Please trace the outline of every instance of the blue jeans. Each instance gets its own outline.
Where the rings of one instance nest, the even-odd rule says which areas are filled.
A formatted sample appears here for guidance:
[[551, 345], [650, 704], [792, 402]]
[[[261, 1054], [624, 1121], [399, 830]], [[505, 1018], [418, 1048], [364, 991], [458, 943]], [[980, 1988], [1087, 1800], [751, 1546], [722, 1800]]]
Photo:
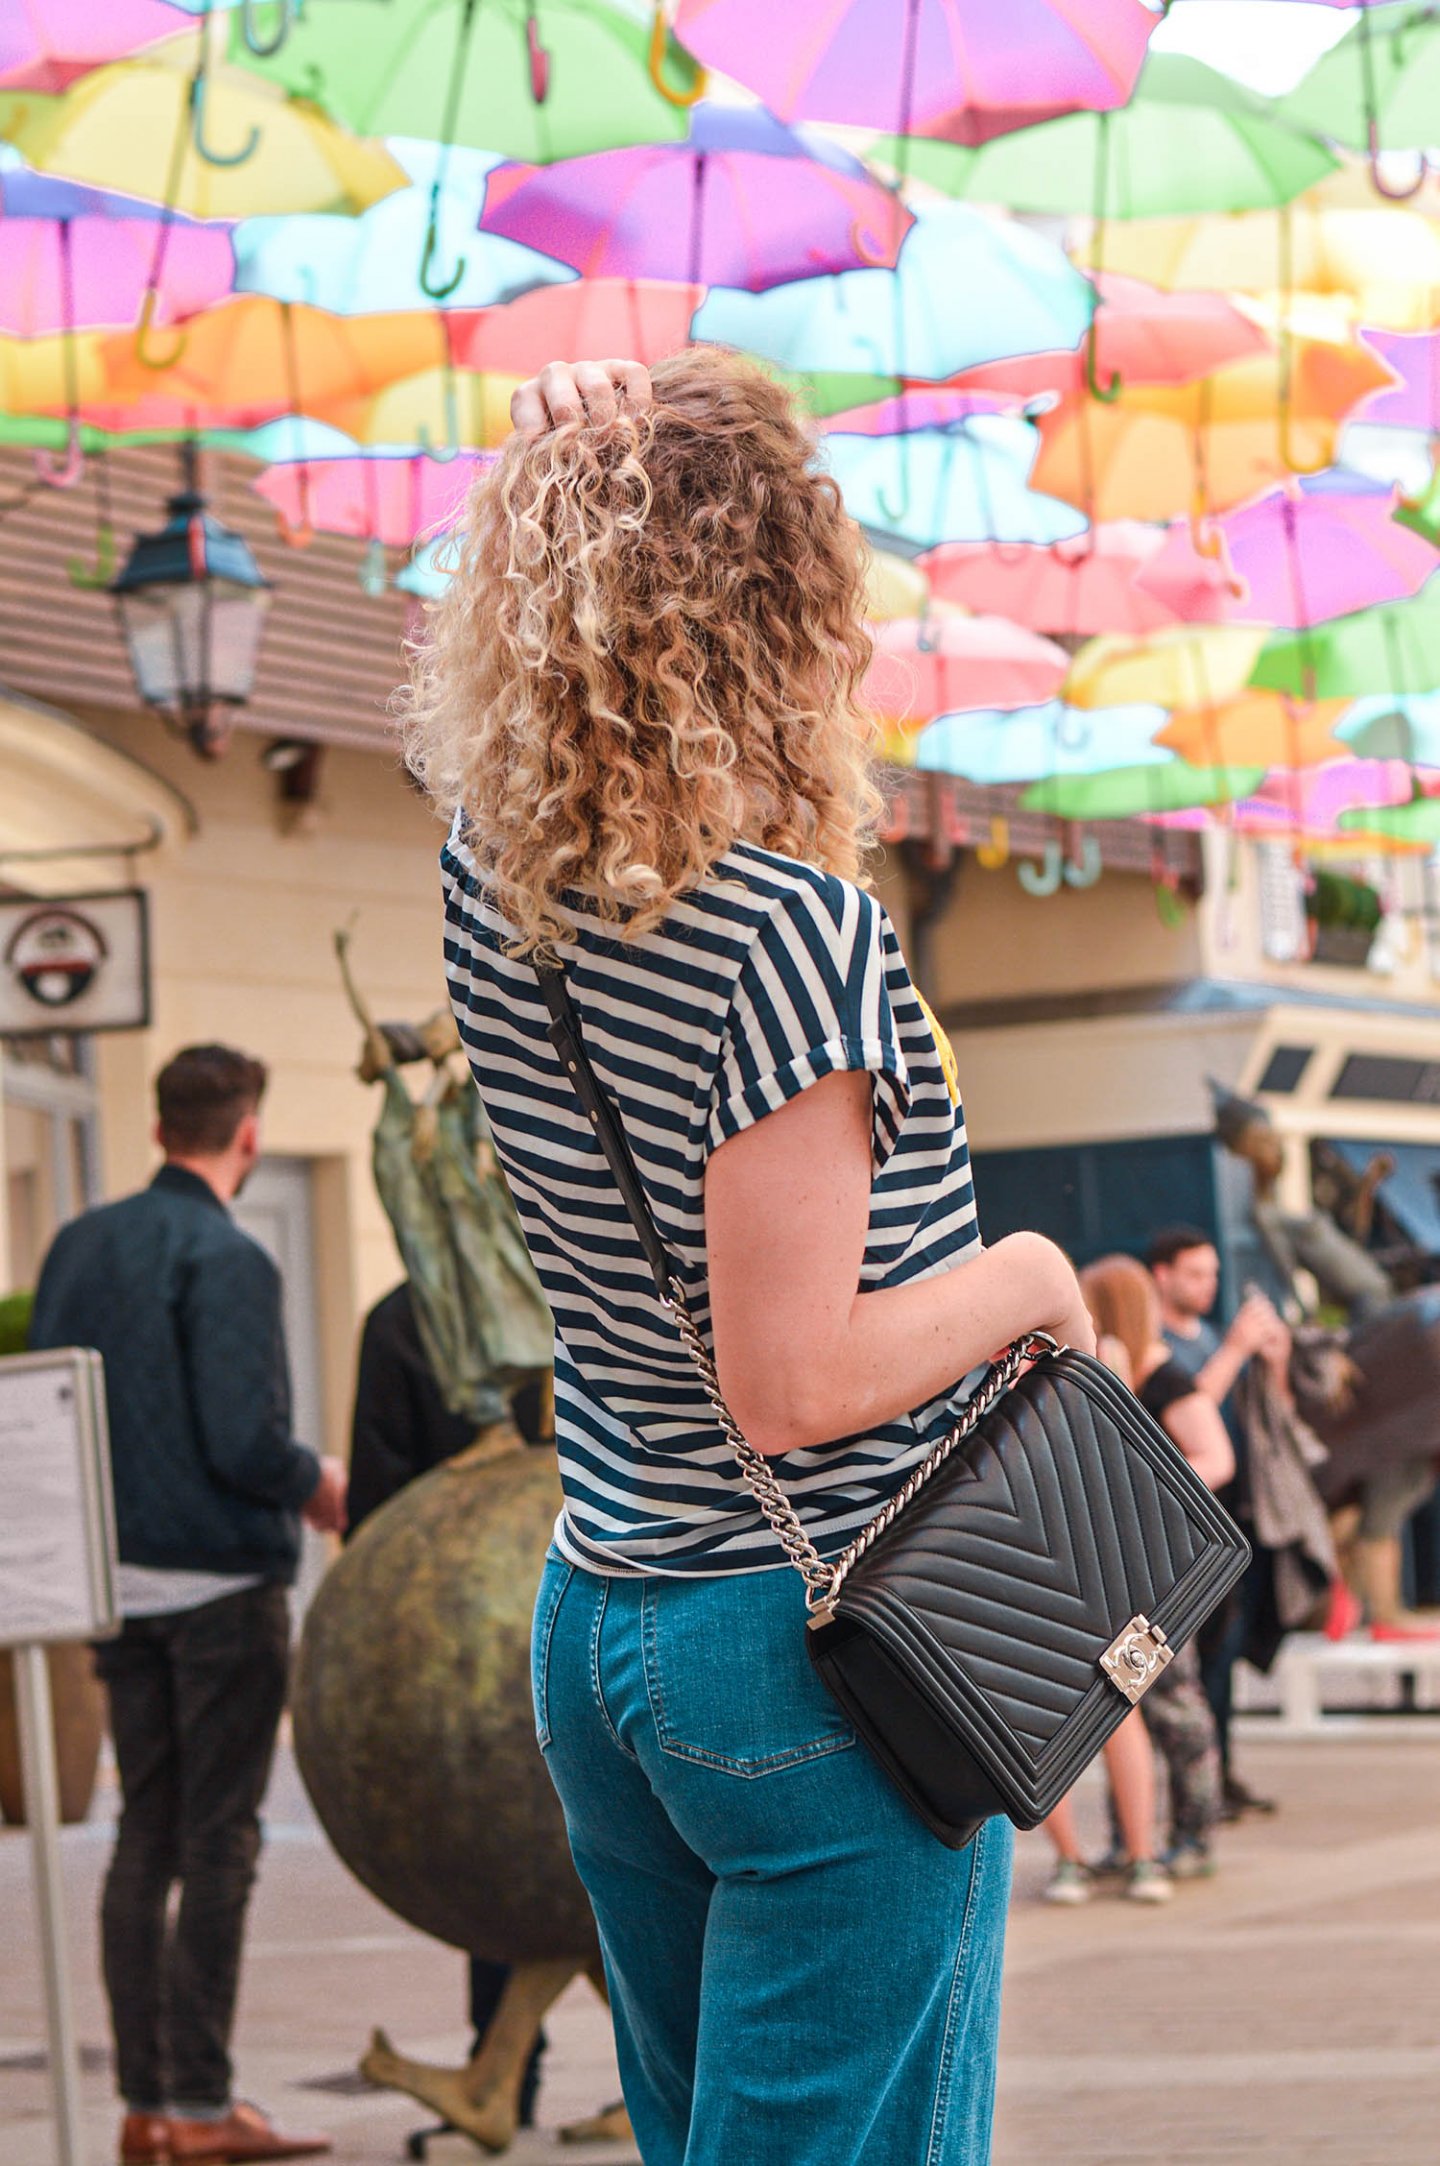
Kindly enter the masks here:
[[803, 1585], [789, 1569], [712, 1579], [605, 1579], [570, 1566], [551, 1551], [537, 1602], [532, 1652], [537, 1732], [564, 1809], [575, 1862], [595, 1910], [609, 1983], [622, 2082], [645, 2166], [986, 2166], [990, 2143], [1011, 1828], [993, 1819], [963, 1853], [944, 1849], [900, 1800], [811, 1670], [803, 1643]]

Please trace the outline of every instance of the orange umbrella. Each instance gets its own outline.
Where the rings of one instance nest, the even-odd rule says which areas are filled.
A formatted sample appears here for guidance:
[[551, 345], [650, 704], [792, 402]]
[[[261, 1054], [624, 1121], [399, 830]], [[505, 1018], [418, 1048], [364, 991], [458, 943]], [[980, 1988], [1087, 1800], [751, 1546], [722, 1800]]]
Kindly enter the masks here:
[[1305, 703], [1275, 692], [1251, 690], [1212, 706], [1177, 709], [1153, 741], [1172, 750], [1195, 766], [1261, 766], [1276, 768], [1307, 767], [1350, 756], [1351, 748], [1334, 736], [1334, 728], [1351, 703], [1341, 698]]
[[926, 726], [938, 715], [961, 710], [1010, 710], [1042, 704], [1056, 693], [1069, 664], [1065, 649], [1000, 617], [966, 617], [943, 609], [923, 618], [898, 618], [874, 627], [875, 657], [865, 683], [866, 698], [888, 721]]
[[103, 343], [107, 382], [104, 404], [125, 418], [117, 422], [99, 416], [86, 401], [84, 416], [102, 425], [137, 429], [157, 427], [249, 427], [291, 412], [329, 421], [339, 407], [369, 398], [390, 381], [444, 361], [444, 334], [437, 315], [415, 311], [345, 317], [263, 296], [242, 295], [177, 328], [178, 349], [170, 366], [158, 370], [139, 359], [133, 335], [110, 336]]
[[562, 353], [569, 361], [598, 361], [621, 355], [649, 364], [687, 345], [691, 321], [706, 292], [703, 287], [652, 280], [599, 278], [537, 288], [495, 307], [449, 314], [452, 349], [457, 366], [528, 376]]
[[1303, 336], [1291, 340], [1287, 386], [1284, 356], [1272, 351], [1234, 363], [1195, 383], [1169, 386], [1125, 384], [1112, 404], [1072, 394], [1037, 421], [1043, 444], [1030, 480], [1032, 488], [1084, 508], [1094, 519], [1133, 518], [1164, 521], [1190, 510], [1198, 515], [1230, 508], [1293, 473], [1332, 464], [1339, 427], [1356, 403], [1392, 379], [1378, 355], [1359, 343]]

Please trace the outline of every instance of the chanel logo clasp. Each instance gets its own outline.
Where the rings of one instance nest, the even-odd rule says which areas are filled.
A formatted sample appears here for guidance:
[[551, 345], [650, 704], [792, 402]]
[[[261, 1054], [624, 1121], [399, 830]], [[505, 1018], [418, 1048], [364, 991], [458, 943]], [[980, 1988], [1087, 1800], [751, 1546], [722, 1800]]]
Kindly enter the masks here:
[[1151, 1624], [1145, 1616], [1137, 1613], [1099, 1657], [1099, 1665], [1131, 1704], [1138, 1703], [1158, 1675], [1174, 1658], [1163, 1628]]

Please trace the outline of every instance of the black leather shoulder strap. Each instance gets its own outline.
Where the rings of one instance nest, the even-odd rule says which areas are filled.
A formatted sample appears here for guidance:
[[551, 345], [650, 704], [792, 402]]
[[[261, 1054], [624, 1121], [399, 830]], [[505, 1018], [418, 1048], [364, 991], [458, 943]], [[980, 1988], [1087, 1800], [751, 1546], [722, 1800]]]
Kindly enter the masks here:
[[578, 1018], [562, 968], [541, 966], [537, 973], [550, 1020], [547, 1033], [599, 1142], [653, 1274], [660, 1298], [668, 1299], [671, 1293], [672, 1265], [652, 1212], [615, 1108], [603, 1090], [586, 1054]]

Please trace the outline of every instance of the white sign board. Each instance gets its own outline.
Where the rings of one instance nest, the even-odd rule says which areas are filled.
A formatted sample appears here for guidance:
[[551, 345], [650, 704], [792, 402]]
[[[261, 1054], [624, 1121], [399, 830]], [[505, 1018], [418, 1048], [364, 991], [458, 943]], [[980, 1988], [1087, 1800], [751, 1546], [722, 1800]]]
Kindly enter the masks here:
[[94, 1350], [74, 1348], [0, 1359], [0, 1647], [103, 1636], [117, 1629], [115, 1538], [101, 1357]]
[[147, 1027], [151, 1016], [147, 898], [145, 890], [127, 889], [63, 897], [8, 899], [0, 903], [0, 1036], [89, 1032]]

